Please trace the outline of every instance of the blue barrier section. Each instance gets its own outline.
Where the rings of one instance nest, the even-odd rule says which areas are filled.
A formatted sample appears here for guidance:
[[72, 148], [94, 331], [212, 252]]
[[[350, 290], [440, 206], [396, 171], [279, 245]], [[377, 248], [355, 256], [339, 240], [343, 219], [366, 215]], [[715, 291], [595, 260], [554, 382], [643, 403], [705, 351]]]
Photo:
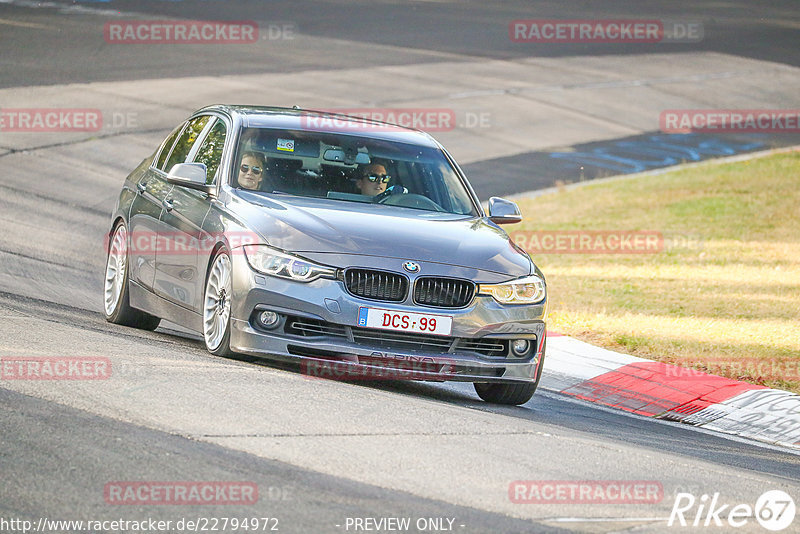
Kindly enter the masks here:
[[714, 135], [697, 133], [679, 134], [650, 133], [625, 138], [575, 145], [568, 150], [531, 152], [512, 156], [481, 161], [462, 166], [481, 199], [486, 199], [490, 196], [501, 196], [550, 187], [558, 183], [571, 183], [614, 175], [634, 173], [687, 163], [769, 149], [800, 144], [800, 134], [728, 134]]

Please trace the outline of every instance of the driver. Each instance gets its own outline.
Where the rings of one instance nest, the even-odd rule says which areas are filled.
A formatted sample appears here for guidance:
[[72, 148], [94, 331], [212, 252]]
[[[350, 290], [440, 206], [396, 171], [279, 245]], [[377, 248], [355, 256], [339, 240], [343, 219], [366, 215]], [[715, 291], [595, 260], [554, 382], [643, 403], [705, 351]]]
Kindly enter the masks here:
[[371, 196], [375, 196], [382, 193], [386, 190], [388, 182], [391, 180], [391, 176], [388, 175], [385, 167], [381, 164], [373, 163], [361, 169], [360, 176], [356, 182], [356, 186], [362, 195]]
[[264, 157], [255, 152], [245, 152], [242, 156], [239, 171], [238, 180], [239, 186], [245, 189], [256, 190], [260, 189], [261, 184], [265, 167]]

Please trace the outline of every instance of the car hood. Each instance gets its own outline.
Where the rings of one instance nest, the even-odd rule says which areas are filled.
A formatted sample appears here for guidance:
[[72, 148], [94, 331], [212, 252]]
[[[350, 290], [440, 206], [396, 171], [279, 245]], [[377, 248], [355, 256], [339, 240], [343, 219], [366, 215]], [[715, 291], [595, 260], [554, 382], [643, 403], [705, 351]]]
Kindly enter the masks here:
[[459, 215], [373, 204], [301, 197], [276, 198], [237, 190], [231, 209], [246, 221], [247, 226], [260, 235], [272, 246], [300, 254], [332, 253], [329, 264], [341, 267], [348, 266], [346, 258], [336, 261], [334, 254], [373, 256], [439, 263], [490, 271], [515, 276], [524, 276], [533, 272], [532, 262], [526, 253], [513, 244], [505, 232], [485, 218]]

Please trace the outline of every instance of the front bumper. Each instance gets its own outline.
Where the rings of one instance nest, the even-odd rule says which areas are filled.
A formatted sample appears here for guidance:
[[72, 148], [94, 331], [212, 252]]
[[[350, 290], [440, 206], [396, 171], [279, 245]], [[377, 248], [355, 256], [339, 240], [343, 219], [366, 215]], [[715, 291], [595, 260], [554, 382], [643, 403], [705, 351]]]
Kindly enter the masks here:
[[[403, 379], [418, 380], [515, 383], [537, 381], [544, 356], [546, 301], [535, 305], [502, 306], [490, 297], [476, 296], [467, 308], [455, 309], [421, 307], [408, 302], [396, 303], [369, 300], [351, 295], [340, 280], [318, 279], [307, 284], [258, 274], [251, 270], [243, 254], [233, 253], [233, 291], [230, 348], [240, 353], [301, 364], [304, 373], [318, 377], [360, 380]], [[453, 320], [452, 334], [447, 337], [357, 327], [359, 308], [367, 306], [397, 311], [451, 315]], [[254, 315], [262, 310], [270, 310], [282, 315], [278, 326], [270, 330], [260, 327]], [[530, 350], [518, 357], [510, 349], [511, 341], [520, 339], [529, 340]], [[426, 274], [448, 275], [447, 268], [440, 264], [422, 264]], [[370, 260], [359, 256], [359, 266], [381, 269], [380, 264], [366, 265]]]

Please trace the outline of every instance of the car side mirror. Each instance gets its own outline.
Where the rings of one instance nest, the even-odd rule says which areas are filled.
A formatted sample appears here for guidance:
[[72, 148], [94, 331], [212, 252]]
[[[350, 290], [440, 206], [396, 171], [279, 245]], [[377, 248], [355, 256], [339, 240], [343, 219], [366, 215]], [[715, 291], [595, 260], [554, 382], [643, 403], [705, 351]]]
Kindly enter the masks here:
[[489, 200], [488, 209], [489, 219], [496, 224], [512, 224], [522, 222], [522, 217], [520, 211], [517, 205], [512, 201], [497, 197], [491, 197]]
[[167, 176], [167, 181], [170, 183], [202, 191], [210, 195], [215, 191], [215, 185], [206, 183], [207, 177], [207, 170], [205, 164], [201, 163], [178, 163], [171, 168]]

